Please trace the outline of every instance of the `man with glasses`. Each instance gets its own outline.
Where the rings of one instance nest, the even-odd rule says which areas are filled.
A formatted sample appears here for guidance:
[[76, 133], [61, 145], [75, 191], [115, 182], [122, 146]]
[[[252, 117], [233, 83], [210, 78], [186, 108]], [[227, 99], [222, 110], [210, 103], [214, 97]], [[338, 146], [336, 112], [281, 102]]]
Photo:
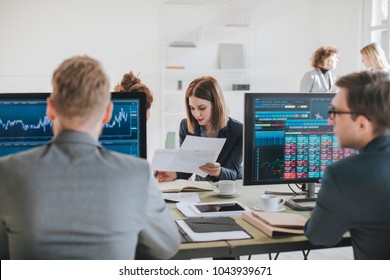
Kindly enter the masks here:
[[359, 154], [336, 162], [327, 168], [322, 182], [322, 186], [318, 195], [317, 204], [310, 219], [305, 226], [305, 234], [311, 243], [317, 245], [332, 246], [340, 242], [344, 233], [350, 232], [355, 259], [390, 259], [390, 178], [389, 174], [390, 158], [390, 81], [385, 73], [377, 72], [362, 72], [348, 75], [340, 78], [336, 84], [339, 88], [339, 92], [334, 97], [328, 113], [340, 146], [344, 148], [353, 148], [359, 151]]

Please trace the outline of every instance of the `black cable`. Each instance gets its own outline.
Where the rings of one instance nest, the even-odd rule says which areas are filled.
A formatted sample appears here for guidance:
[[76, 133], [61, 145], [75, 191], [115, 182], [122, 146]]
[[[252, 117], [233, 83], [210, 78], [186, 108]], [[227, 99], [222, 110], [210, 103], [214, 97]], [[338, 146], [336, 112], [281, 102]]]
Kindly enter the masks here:
[[296, 187], [302, 191], [303, 190], [302, 186], [301, 186], [296, 183], [295, 182]]
[[[290, 185], [289, 183], [288, 186], [292, 192], [296, 195], [298, 195], [300, 194], [296, 192]], [[294, 184], [300, 189], [302, 188], [299, 188], [297, 184]]]

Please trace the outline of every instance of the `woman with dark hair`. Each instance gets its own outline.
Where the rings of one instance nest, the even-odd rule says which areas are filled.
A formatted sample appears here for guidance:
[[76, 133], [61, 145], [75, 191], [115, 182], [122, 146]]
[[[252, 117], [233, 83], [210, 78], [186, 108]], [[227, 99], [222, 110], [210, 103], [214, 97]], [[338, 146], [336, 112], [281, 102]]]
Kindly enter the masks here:
[[147, 119], [149, 118], [151, 105], [153, 102], [153, 97], [152, 93], [148, 87], [144, 84], [141, 81], [138, 77], [134, 75], [132, 71], [128, 72], [130, 73], [125, 73], [120, 83], [119, 83], [114, 87], [114, 91], [117, 92], [144, 92], [146, 95], [146, 101]]
[[[180, 126], [180, 146], [187, 135], [203, 137], [226, 138], [226, 141], [216, 163], [206, 163], [198, 168], [208, 174], [205, 179], [197, 175], [195, 180], [206, 180], [211, 181], [242, 179], [242, 156], [243, 134], [243, 124], [233, 119], [228, 116], [227, 108], [222, 91], [217, 81], [211, 76], [194, 79], [190, 84], [186, 92], [185, 98], [187, 118], [182, 120]], [[158, 171], [156, 178], [161, 182], [172, 181], [176, 179], [187, 179], [193, 174], [176, 172]]]
[[314, 69], [306, 73], [303, 78], [300, 85], [300, 92], [331, 92], [335, 91], [335, 75], [331, 72], [337, 67], [338, 59], [338, 50], [331, 46], [321, 46], [313, 55], [311, 63]]

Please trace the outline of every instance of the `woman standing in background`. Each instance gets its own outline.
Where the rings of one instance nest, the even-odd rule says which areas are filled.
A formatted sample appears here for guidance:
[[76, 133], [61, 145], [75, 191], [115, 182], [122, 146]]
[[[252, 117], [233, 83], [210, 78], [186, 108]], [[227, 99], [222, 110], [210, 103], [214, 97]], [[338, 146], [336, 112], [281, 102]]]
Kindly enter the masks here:
[[365, 66], [372, 71], [381, 71], [385, 73], [390, 76], [389, 72], [389, 68], [390, 68], [385, 54], [383, 50], [380, 46], [380, 45], [376, 43], [372, 43], [372, 44], [367, 45], [361, 49], [362, 61]]
[[335, 76], [332, 71], [337, 67], [338, 61], [338, 50], [331, 46], [322, 46], [314, 53], [311, 64], [314, 68], [314, 70], [307, 72], [304, 76], [301, 82], [300, 87], [300, 92], [331, 92], [335, 91]]

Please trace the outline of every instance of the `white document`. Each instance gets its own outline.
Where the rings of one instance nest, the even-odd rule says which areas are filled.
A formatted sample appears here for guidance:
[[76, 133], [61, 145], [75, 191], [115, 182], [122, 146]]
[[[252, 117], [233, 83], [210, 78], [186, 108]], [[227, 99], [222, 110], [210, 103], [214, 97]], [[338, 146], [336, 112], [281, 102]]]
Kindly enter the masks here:
[[199, 166], [209, 162], [216, 162], [218, 156], [222, 149], [226, 139], [222, 138], [213, 138], [203, 137], [187, 136], [184, 141], [180, 149], [171, 150], [173, 149], [160, 149], [155, 151], [152, 161], [151, 166], [153, 170], [171, 171], [180, 172], [194, 173], [204, 177], [208, 174], [199, 169]]
[[190, 192], [186, 193], [163, 193], [162, 195], [165, 200], [175, 202], [180, 202], [195, 203], [200, 202], [200, 199], [198, 193]]

